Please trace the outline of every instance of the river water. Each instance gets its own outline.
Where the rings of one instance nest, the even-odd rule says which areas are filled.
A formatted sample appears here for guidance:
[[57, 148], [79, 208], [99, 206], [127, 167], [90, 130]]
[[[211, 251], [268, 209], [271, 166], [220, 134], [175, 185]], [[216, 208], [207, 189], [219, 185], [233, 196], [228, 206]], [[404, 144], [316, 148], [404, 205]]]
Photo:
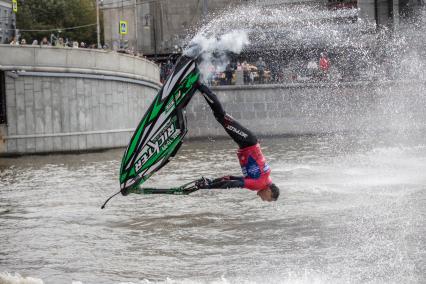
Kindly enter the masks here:
[[[281, 189], [281, 198], [275, 203], [261, 202], [255, 193], [244, 189], [204, 190], [185, 196], [132, 195], [115, 197], [103, 211], [99, 208], [107, 197], [118, 190], [118, 170], [123, 149], [91, 154], [35, 156], [0, 159], [0, 273], [15, 273], [40, 279], [47, 283], [145, 283], [157, 282], [182, 283], [426, 283], [426, 144], [424, 134], [391, 133], [381, 134], [364, 134], [263, 138], [262, 146], [272, 169], [273, 180]], [[201, 176], [215, 176], [240, 173], [234, 146], [229, 140], [206, 140], [196, 142], [187, 142], [174, 160], [146, 184], [156, 186], [176, 186]]]

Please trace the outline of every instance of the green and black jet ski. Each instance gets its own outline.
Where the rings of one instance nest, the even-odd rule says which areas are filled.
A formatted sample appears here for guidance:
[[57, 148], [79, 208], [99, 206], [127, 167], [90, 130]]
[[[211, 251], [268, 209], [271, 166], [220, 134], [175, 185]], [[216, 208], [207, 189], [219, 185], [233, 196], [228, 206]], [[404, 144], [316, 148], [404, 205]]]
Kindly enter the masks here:
[[132, 192], [136, 193], [141, 189], [137, 188], [153, 174], [165, 165], [171, 157], [175, 155], [180, 147], [187, 131], [186, 119], [184, 109], [189, 102], [196, 91], [199, 83], [200, 73], [197, 67], [196, 58], [184, 55], [183, 54], [177, 62], [172, 72], [158, 93], [137, 127], [130, 141], [122, 159], [119, 177], [121, 192], [124, 196]]

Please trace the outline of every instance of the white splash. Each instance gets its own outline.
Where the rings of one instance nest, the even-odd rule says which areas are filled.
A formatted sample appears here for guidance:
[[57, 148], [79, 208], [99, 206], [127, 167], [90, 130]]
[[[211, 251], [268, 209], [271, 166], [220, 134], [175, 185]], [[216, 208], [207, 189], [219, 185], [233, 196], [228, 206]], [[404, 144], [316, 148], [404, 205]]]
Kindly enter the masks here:
[[228, 55], [230, 53], [239, 54], [243, 49], [246, 46], [250, 44], [248, 33], [244, 30], [234, 30], [219, 36], [213, 35], [207, 36], [203, 33], [198, 34], [190, 41], [189, 48], [184, 51], [184, 54], [188, 54], [194, 52], [193, 48], [197, 49], [196, 52], [201, 54], [201, 60], [199, 67], [202, 76], [202, 80], [206, 80], [211, 75], [213, 71], [218, 72], [223, 72], [230, 61]]
[[29, 277], [24, 277], [17, 273], [13, 274], [7, 273], [9, 272], [3, 272], [5, 273], [0, 273], [0, 283], [3, 284], [44, 284], [43, 280], [37, 278]]
[[229, 61], [226, 55], [230, 52], [239, 53], [251, 42], [247, 50], [252, 57], [259, 53], [269, 66], [273, 66], [276, 72], [280, 71], [287, 71], [301, 75], [306, 68], [306, 60], [318, 60], [320, 52], [330, 52], [332, 56], [332, 63], [330, 73], [331, 79], [337, 81], [359, 73], [362, 80], [377, 78], [387, 80], [389, 76], [398, 79], [424, 79], [426, 75], [424, 68], [426, 62], [423, 51], [417, 53], [412, 50], [417, 49], [421, 50], [426, 42], [425, 32], [426, 7], [419, 9], [416, 24], [400, 23], [401, 32], [396, 32], [394, 37], [389, 36], [389, 29], [385, 27], [378, 28], [374, 23], [362, 17], [360, 10], [356, 8], [331, 10], [321, 5], [263, 5], [260, 0], [255, 4], [240, 4], [232, 6], [222, 12], [212, 13], [209, 20], [195, 31], [191, 30], [184, 42], [190, 42], [189, 47], [196, 43], [200, 45], [200, 49], [205, 52], [201, 69], [204, 81], [212, 70], [212, 66], [217, 67], [217, 72], [223, 71]]

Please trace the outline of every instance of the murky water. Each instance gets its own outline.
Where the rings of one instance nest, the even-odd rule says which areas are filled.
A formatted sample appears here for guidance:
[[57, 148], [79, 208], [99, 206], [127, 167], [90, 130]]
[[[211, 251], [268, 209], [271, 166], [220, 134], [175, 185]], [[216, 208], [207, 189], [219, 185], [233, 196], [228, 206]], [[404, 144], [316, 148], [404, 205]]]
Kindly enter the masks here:
[[[77, 280], [86, 283], [145, 283], [149, 281], [226, 283], [330, 283], [382, 283], [424, 283], [426, 279], [426, 142], [424, 135], [351, 135], [316, 136], [264, 139], [262, 144], [272, 169], [273, 181], [282, 188], [282, 196], [277, 203], [264, 203], [252, 192], [243, 189], [199, 191], [189, 196], [120, 196], [112, 200], [105, 210], [99, 209], [106, 197], [118, 190], [117, 176], [122, 150], [78, 155], [32, 156], [13, 159], [0, 159], [0, 272], [18, 273], [42, 279], [46, 283], [70, 283]], [[239, 172], [234, 145], [227, 140], [211, 141], [187, 142], [176, 159], [150, 180], [149, 185], [174, 186], [201, 176], [220, 175]]]

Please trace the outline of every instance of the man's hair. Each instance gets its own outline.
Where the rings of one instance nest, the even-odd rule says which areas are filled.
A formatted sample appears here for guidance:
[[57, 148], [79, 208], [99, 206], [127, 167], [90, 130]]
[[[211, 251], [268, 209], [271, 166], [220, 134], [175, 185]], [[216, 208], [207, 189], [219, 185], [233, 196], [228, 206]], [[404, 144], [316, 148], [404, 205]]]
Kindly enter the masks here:
[[271, 189], [272, 195], [273, 200], [276, 201], [278, 198], [280, 194], [280, 191], [278, 187], [273, 183], [268, 187]]

